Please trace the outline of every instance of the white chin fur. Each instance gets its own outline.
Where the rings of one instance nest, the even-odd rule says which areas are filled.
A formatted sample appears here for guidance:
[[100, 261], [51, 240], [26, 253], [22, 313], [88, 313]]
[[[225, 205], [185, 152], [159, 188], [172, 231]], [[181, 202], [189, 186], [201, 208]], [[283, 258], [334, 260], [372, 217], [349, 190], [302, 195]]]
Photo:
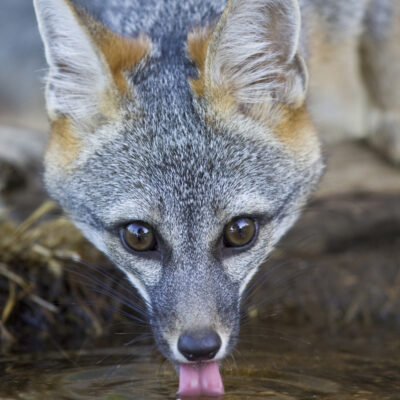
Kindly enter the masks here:
[[86, 224], [81, 222], [73, 221], [75, 225], [79, 228], [87, 239], [97, 248], [102, 252], [106, 254], [107, 254], [106, 247], [103, 236], [98, 232]]
[[145, 301], [148, 308], [149, 306], [150, 308], [151, 304], [150, 298], [144, 286], [139, 279], [138, 279], [132, 274], [125, 272], [129, 280], [136, 289], [137, 289], [139, 293]]

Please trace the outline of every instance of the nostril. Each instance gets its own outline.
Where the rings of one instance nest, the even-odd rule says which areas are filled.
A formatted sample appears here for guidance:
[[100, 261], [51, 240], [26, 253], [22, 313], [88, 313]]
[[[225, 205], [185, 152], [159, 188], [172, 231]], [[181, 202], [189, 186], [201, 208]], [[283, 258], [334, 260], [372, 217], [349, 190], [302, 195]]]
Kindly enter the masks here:
[[178, 342], [178, 349], [185, 357], [189, 361], [197, 361], [210, 360], [214, 358], [218, 352], [221, 346], [221, 339], [219, 335], [214, 331], [196, 332], [185, 333], [180, 336]]

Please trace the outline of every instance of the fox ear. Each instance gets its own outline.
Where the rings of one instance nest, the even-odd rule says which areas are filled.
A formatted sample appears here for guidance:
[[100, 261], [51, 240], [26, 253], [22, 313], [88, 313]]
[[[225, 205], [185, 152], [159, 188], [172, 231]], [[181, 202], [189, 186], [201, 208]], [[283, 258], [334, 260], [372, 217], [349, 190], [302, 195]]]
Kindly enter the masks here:
[[34, 4], [40, 32], [44, 43], [46, 58], [50, 68], [47, 80], [46, 100], [48, 112], [51, 120], [55, 120], [60, 116], [67, 116], [79, 125], [92, 126], [116, 113], [118, 97], [126, 90], [128, 85], [123, 74], [124, 70], [131, 68], [145, 56], [149, 50], [150, 42], [143, 38], [135, 39], [123, 38], [111, 32], [104, 26], [90, 17], [69, 0], [34, 0]]
[[105, 64], [90, 37], [88, 32], [83, 26], [76, 11], [71, 3], [66, 0], [34, 0], [35, 8], [40, 32], [44, 43], [46, 59], [50, 68], [47, 80], [46, 96], [48, 113], [51, 119], [56, 119], [61, 115], [67, 115], [77, 122], [87, 124], [100, 116], [101, 108], [99, 102], [110, 90], [109, 74]]
[[270, 100], [274, 100], [298, 107], [304, 102], [307, 85], [307, 71], [304, 61], [298, 52], [301, 22], [298, 0], [230, 0], [210, 39], [207, 54], [205, 69], [205, 75], [211, 86], [227, 90], [240, 103], [260, 103]]

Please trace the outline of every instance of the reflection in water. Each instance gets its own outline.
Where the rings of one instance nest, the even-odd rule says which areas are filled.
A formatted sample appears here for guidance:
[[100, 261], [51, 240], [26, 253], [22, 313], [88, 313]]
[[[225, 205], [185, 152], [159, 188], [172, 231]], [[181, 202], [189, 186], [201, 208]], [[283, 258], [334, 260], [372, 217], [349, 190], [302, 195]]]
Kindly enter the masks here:
[[[323, 343], [312, 340], [313, 344], [295, 340], [276, 343], [263, 337], [255, 343], [239, 346], [240, 356], [225, 361], [222, 370], [227, 394], [223, 400], [265, 399], [270, 400], [302, 400], [319, 399], [344, 400], [355, 399], [370, 400], [400, 399], [400, 383], [399, 342], [395, 337], [382, 339], [379, 345], [354, 339], [349, 342]], [[87, 352], [61, 354], [49, 354], [38, 357], [23, 356], [0, 360], [0, 399], [81, 400], [139, 400], [176, 399], [177, 381], [176, 372], [170, 364], [162, 360], [148, 347], [103, 349]]]

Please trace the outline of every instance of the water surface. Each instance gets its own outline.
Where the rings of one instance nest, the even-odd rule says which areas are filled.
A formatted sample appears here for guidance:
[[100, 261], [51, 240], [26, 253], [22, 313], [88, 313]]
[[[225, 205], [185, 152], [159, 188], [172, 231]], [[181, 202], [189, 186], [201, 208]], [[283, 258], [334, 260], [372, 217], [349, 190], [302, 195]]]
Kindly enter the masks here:
[[[370, 400], [400, 399], [400, 344], [396, 334], [374, 335], [365, 338], [361, 335], [345, 339], [338, 336], [328, 339], [315, 336], [310, 341], [308, 333], [299, 331], [288, 335], [272, 334], [242, 334], [243, 341], [233, 356], [223, 363], [222, 372], [226, 390], [225, 400], [265, 399], [270, 400], [301, 400], [320, 399], [349, 400], [353, 399]], [[0, 400], [90, 400], [137, 400], [176, 399], [177, 375], [173, 367], [159, 356], [152, 346], [142, 346], [105, 348], [87, 351], [61, 352], [7, 357], [0, 359]]]

